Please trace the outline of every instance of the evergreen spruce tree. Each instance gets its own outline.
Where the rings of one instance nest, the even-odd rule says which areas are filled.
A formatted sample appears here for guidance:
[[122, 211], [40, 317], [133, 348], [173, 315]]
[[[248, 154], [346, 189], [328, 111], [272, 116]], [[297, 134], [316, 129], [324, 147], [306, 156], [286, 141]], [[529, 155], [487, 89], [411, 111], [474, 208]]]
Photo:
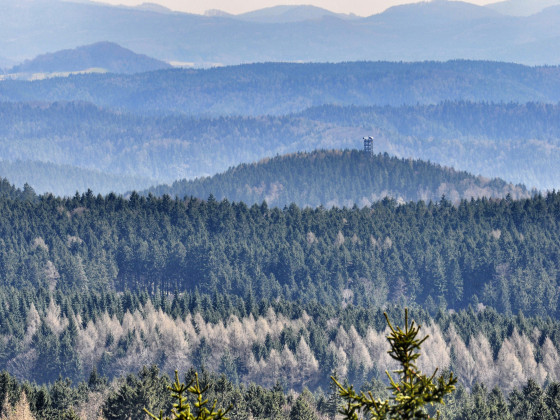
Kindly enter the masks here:
[[556, 382], [552, 382], [547, 386], [545, 396], [545, 402], [550, 411], [553, 418], [560, 418], [560, 383]]
[[503, 420], [512, 420], [513, 418], [510, 412], [505, 399], [502, 392], [499, 387], [494, 387], [491, 391], [488, 396], [489, 416], [490, 419]]
[[[158, 420], [169, 420], [173, 419], [180, 420], [228, 420], [227, 413], [231, 407], [225, 410], [221, 409], [216, 411], [216, 401], [210, 407], [208, 399], [204, 399], [204, 393], [208, 390], [208, 386], [201, 388], [197, 372], [194, 379], [188, 386], [181, 382], [180, 383], [177, 371], [175, 371], [175, 382], [167, 388], [171, 391], [172, 398], [177, 401], [173, 405], [171, 412], [172, 417], [163, 417], [163, 411], [157, 416], [152, 413], [144, 407], [144, 411], [153, 419]], [[196, 397], [196, 401], [193, 408], [187, 400], [187, 392]]]
[[326, 414], [330, 420], [334, 420], [338, 412], [338, 408], [342, 400], [339, 387], [337, 386], [338, 378], [335, 370], [331, 376], [333, 379], [329, 386], [329, 393], [326, 405]]
[[64, 377], [71, 379], [73, 383], [78, 383], [82, 376], [82, 370], [81, 361], [76, 350], [76, 342], [78, 334], [76, 325], [72, 315], [69, 318], [69, 324], [60, 337], [59, 355], [58, 358], [60, 364], [59, 369], [59, 373]]
[[144, 417], [145, 406], [152, 410], [156, 410], [167, 406], [170, 401], [168, 391], [169, 378], [165, 375], [160, 377], [157, 366], [149, 367], [144, 367], [138, 376], [132, 374], [127, 376], [123, 384], [117, 391], [110, 394], [105, 402], [103, 409], [103, 415], [108, 420], [126, 419], [129, 418], [135, 419]]
[[272, 389], [272, 394], [270, 398], [270, 404], [269, 412], [272, 419], [278, 419], [282, 418], [282, 408], [285, 402], [285, 398], [283, 389], [279, 381], [277, 381]]
[[296, 400], [293, 405], [291, 409], [289, 419], [292, 420], [316, 420], [317, 418], [314, 412], [310, 407], [305, 397], [301, 394]]
[[428, 404], [433, 405], [437, 403], [443, 404], [443, 397], [454, 391], [457, 380], [451, 372], [447, 379], [440, 375], [434, 383], [437, 370], [429, 377], [423, 374], [416, 365], [416, 361], [421, 355], [420, 350], [422, 343], [429, 337], [417, 338], [421, 327], [416, 325], [413, 320], [409, 326], [408, 319], [408, 309], [405, 309], [405, 327], [404, 332], [400, 327], [394, 328], [391, 323], [386, 313], [384, 315], [391, 332], [387, 339], [392, 347], [388, 354], [400, 363], [401, 369], [394, 371], [399, 377], [397, 383], [387, 371], [392, 393], [390, 400], [375, 399], [372, 392], [357, 394], [353, 386], [345, 387], [333, 378], [332, 379], [339, 387], [341, 397], [346, 401], [346, 407], [340, 411], [345, 419], [358, 420], [362, 412], [374, 420], [389, 418], [401, 420], [430, 418], [423, 407]]
[[522, 407], [522, 412], [526, 419], [531, 420], [552, 420], [553, 418], [550, 411], [545, 402], [544, 394], [542, 390], [539, 386], [533, 379], [529, 379], [528, 383], [523, 389], [524, 401]]

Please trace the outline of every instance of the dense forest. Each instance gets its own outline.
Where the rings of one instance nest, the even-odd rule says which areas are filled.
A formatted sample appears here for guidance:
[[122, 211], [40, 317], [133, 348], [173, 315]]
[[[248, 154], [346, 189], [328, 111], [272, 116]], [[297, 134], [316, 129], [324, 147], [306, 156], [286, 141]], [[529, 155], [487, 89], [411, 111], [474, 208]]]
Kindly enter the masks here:
[[390, 107], [345, 107], [329, 105], [311, 108], [296, 115], [317, 122], [329, 123], [341, 127], [362, 128], [367, 132], [376, 134], [375, 151], [386, 152], [402, 157], [414, 157], [492, 177], [501, 177], [509, 181], [543, 189], [558, 189], [557, 179], [559, 175], [554, 169], [558, 158], [560, 106], [540, 103], [509, 104], [474, 103], [466, 101], [458, 101], [430, 105]]
[[[560, 369], [560, 249], [559, 245], [560, 193], [538, 193], [478, 174], [543, 188], [556, 188], [560, 108], [554, 68], [460, 61], [447, 63], [306, 65], [268, 64], [207, 70], [172, 70], [130, 76], [95, 75], [31, 82], [1, 81], [0, 175], [18, 183], [19, 189], [3, 178], [0, 183], [0, 367], [1, 414], [29, 410], [38, 418], [118, 418], [141, 415], [142, 406], [156, 412], [170, 405], [165, 388], [174, 369], [191, 378], [195, 368], [223, 407], [234, 402], [233, 418], [307, 419], [334, 418], [337, 401], [330, 375], [382, 396], [386, 391], [383, 370], [395, 368], [387, 356], [385, 309], [398, 324], [407, 305], [429, 335], [421, 367], [427, 372], [436, 367], [457, 373], [461, 384], [441, 413], [445, 419], [558, 418]], [[123, 197], [110, 192], [145, 188], [152, 180], [160, 182], [200, 178]], [[374, 157], [355, 150], [310, 152], [316, 149], [359, 149], [363, 135], [374, 135]], [[32, 167], [40, 180], [24, 175]]]
[[302, 209], [293, 204], [283, 209], [269, 208], [266, 203], [250, 206], [209, 197], [208, 201], [191, 198], [181, 199], [142, 197], [134, 192], [128, 200], [111, 194], [105, 197], [88, 192], [65, 200], [46, 194], [30, 200], [3, 198], [0, 202], [0, 273], [6, 286], [50, 287], [65, 290], [145, 290], [172, 293], [176, 290], [214, 289], [244, 297], [252, 294], [258, 298], [317, 299], [320, 303], [340, 304], [345, 300], [352, 303], [382, 306], [388, 302], [419, 302], [432, 309], [443, 307], [458, 309], [480, 302], [509, 313], [521, 310], [534, 315], [558, 314], [558, 223], [560, 194], [552, 193], [523, 200], [485, 198], [460, 202], [455, 206], [446, 198], [436, 203], [414, 202], [400, 205], [390, 198], [362, 208]]
[[[167, 388], [171, 383], [169, 376], [152, 365], [110, 384], [94, 370], [87, 379], [74, 388], [68, 380], [60, 378], [48, 387], [22, 383], [7, 373], [0, 374], [0, 393], [3, 397], [2, 412], [6, 419], [45, 419], [118, 420], [126, 418], [146, 418], [143, 408], [169, 415], [170, 400]], [[203, 369], [199, 379], [209, 401], [216, 401], [219, 407], [230, 407], [229, 418], [243, 420], [257, 419], [296, 420], [333, 420], [340, 417], [337, 413], [340, 401], [335, 388], [312, 392], [305, 387], [300, 394], [285, 391], [279, 383], [270, 388], [262, 387], [253, 383], [247, 385], [234, 383], [223, 374], [216, 374]], [[489, 389], [482, 384], [476, 384], [470, 392], [461, 386], [446, 402], [442, 409], [440, 418], [446, 420], [527, 420], [556, 420], [560, 414], [559, 382], [550, 382], [542, 387], [530, 379], [525, 385], [507, 394], [497, 387]], [[361, 387], [364, 392], [372, 392], [373, 397], [386, 398], [385, 385], [374, 379]], [[195, 380], [195, 371], [191, 369], [183, 376], [186, 383]], [[196, 400], [189, 398], [192, 407]]]
[[25, 407], [41, 419], [68, 416], [120, 418], [145, 406], [153, 411], [170, 406], [165, 387], [174, 368], [187, 375], [198, 369], [222, 404], [234, 402], [235, 418], [332, 418], [337, 402], [329, 375], [383, 395], [386, 391], [382, 370], [395, 368], [387, 353], [385, 311], [399, 324], [404, 304], [431, 338], [424, 344], [420, 367], [428, 373], [436, 367], [456, 372], [461, 386], [450, 398], [443, 418], [471, 419], [473, 411], [492, 419], [498, 410], [506, 418], [519, 418], [534, 409], [536, 418], [556, 418], [560, 375], [560, 326], [558, 311], [560, 194], [553, 192], [515, 201], [511, 198], [403, 203], [388, 198], [361, 208], [301, 208], [293, 204], [282, 209], [262, 203], [250, 206], [227, 200], [141, 196], [134, 192], [127, 200], [114, 194], [95, 196], [91, 191], [66, 198], [35, 194], [30, 186], [20, 191], [4, 179], [0, 184], [0, 369], [0, 390], [4, 407]]
[[[434, 315], [440, 310], [490, 306], [506, 314], [522, 312], [531, 316], [558, 316], [559, 249], [557, 236], [560, 213], [560, 194], [554, 193], [522, 200], [484, 198], [461, 201], [455, 205], [445, 199], [435, 203], [413, 202], [400, 205], [389, 198], [362, 208], [302, 209], [293, 204], [283, 209], [216, 200], [211, 196], [208, 200], [143, 197], [134, 192], [128, 200], [111, 194], [105, 197], [89, 192], [66, 199], [34, 195], [32, 190], [20, 191], [3, 182], [0, 217], [0, 274], [6, 295], [3, 300], [4, 316], [13, 316], [8, 301], [14, 290], [28, 291], [42, 290], [45, 295], [37, 316], [46, 316], [46, 306], [60, 333], [69, 327], [70, 314], [63, 316], [48, 296], [53, 293], [126, 293], [170, 297], [207, 296], [215, 300], [227, 295], [226, 308], [236, 307], [242, 299], [249, 305], [281, 299], [340, 307], [351, 306], [380, 308], [392, 304], [421, 305]], [[22, 340], [18, 346], [5, 340], [4, 347], [17, 353], [6, 354], [5, 363], [22, 355], [26, 320], [29, 316], [27, 308], [19, 318], [21, 335], [8, 329], [3, 332], [12, 340]], [[87, 326], [89, 316], [74, 324], [78, 330]], [[109, 347], [119, 342], [108, 340]], [[7, 328], [13, 322], [1, 322]]]
[[[0, 103], [0, 153], [3, 159], [0, 176], [18, 180], [20, 188], [26, 181], [38, 192], [51, 192], [62, 195], [73, 195], [76, 190], [85, 191], [83, 177], [87, 172], [93, 174], [89, 187], [101, 192], [115, 191], [123, 193], [132, 189], [129, 184], [137, 179], [137, 189], [147, 188], [149, 178], [160, 183], [211, 175], [242, 163], [254, 162], [274, 155], [321, 149], [361, 147], [361, 138], [366, 135], [375, 135], [374, 150], [406, 158], [414, 157], [471, 172], [543, 189], [558, 188], [559, 168], [555, 163], [559, 158], [560, 106], [532, 103], [520, 104], [457, 102], [445, 102], [437, 105], [388, 107], [323, 106], [285, 116], [234, 117], [144, 116], [102, 109], [87, 103]], [[42, 179], [34, 182], [30, 174], [24, 179], [25, 165], [14, 163], [18, 160], [48, 162], [34, 165]]]
[[309, 107], [328, 104], [349, 105], [389, 105], [394, 106], [438, 103], [444, 101], [470, 100], [476, 102], [532, 102], [557, 103], [560, 99], [559, 67], [550, 66], [530, 67], [516, 64], [482, 61], [455, 60], [446, 62], [350, 62], [333, 64], [325, 63], [262, 63], [206, 69], [173, 69], [129, 75], [116, 74], [98, 75], [80, 75], [29, 82], [6, 80], [0, 82], [0, 101], [20, 102], [33, 101], [89, 101], [99, 106], [138, 112], [156, 112], [160, 114], [179, 113], [194, 115], [280, 115], [301, 111]]
[[[8, 301], [24, 309], [30, 298], [38, 298], [39, 310], [31, 303], [24, 337], [33, 336], [34, 348], [16, 362], [22, 368], [34, 358], [51, 370], [52, 379], [49, 385], [37, 385], [18, 379], [22, 372], [0, 374], [0, 390], [5, 414], [11, 405], [22, 411], [32, 411], [38, 418], [51, 419], [66, 418], [97, 419], [101, 413], [106, 420], [142, 416], [142, 408], [169, 410], [168, 365], [180, 366], [187, 382], [196, 369], [200, 372], [203, 386], [209, 385], [209, 398], [218, 400], [223, 407], [233, 404], [232, 419], [333, 419], [340, 401], [328, 377], [331, 373], [383, 398], [387, 392], [379, 370], [387, 363], [384, 321], [382, 311], [349, 306], [343, 309], [317, 305], [281, 302], [246, 307], [245, 302], [228, 312], [218, 301], [205, 297], [199, 306], [193, 306], [195, 317], [183, 303], [196, 302], [196, 298], [151, 299], [144, 294], [135, 299], [131, 295], [93, 294], [83, 300], [75, 295], [16, 294]], [[559, 412], [558, 351], [554, 344], [560, 332], [559, 322], [534, 318], [501, 316], [489, 308], [478, 311], [469, 310], [450, 315], [440, 312], [434, 320], [421, 310], [414, 313], [414, 318], [421, 321], [431, 338], [426, 344], [421, 369], [431, 369], [435, 366], [455, 370], [463, 380], [442, 411], [444, 419], [556, 419]], [[132, 372], [110, 380], [112, 362], [118, 358], [126, 360]], [[101, 353], [100, 371], [87, 363], [94, 356], [87, 351]], [[136, 367], [149, 358], [162, 366]], [[80, 313], [93, 315], [84, 329]], [[398, 319], [402, 309], [390, 307], [389, 313]], [[183, 331], [189, 337], [181, 347], [177, 341]], [[80, 370], [91, 369], [85, 377], [74, 376]], [[95, 340], [108, 343], [101, 349], [95, 349]], [[46, 369], [35, 369], [34, 373], [41, 375]], [[50, 299], [49, 307], [40, 307]], [[210, 321], [214, 317], [228, 321]]]
[[[61, 275], [60, 287], [69, 290], [86, 286], [93, 288], [107, 287], [117, 290], [145, 288], [170, 292], [199, 286], [210, 290], [219, 284], [221, 290], [244, 296], [251, 290], [259, 296], [283, 294], [288, 297], [315, 297], [324, 302], [340, 302], [342, 289], [349, 288], [358, 291], [374, 285], [379, 296], [357, 293], [356, 303], [379, 299], [379, 304], [389, 300], [398, 278], [406, 281], [407, 297], [421, 302], [433, 296], [452, 308], [463, 307], [476, 298], [501, 310], [523, 311], [535, 314], [556, 313], [555, 289], [558, 258], [557, 233], [559, 193], [551, 193], [526, 200], [489, 200], [485, 198], [461, 202], [455, 207], [446, 198], [437, 203], [416, 202], [399, 205], [390, 198], [363, 208], [301, 209], [294, 205], [281, 209], [268, 207], [266, 203], [249, 207], [243, 203], [209, 200], [142, 197], [133, 192], [129, 201], [111, 194], [104, 198], [88, 192], [68, 199], [60, 199], [47, 195], [28, 201], [3, 199], [0, 219], [2, 231], [2, 275], [7, 285], [44, 285], [46, 280], [41, 268], [48, 264]], [[299, 291], [297, 286], [306, 285], [313, 277], [313, 282]], [[532, 281], [540, 284], [533, 289]]]
[[416, 201], [437, 201], [443, 196], [453, 202], [477, 197], [504, 198], [508, 195], [514, 199], [530, 197], [525, 186], [515, 186], [499, 179], [492, 180], [417, 160], [405, 160], [385, 155], [373, 155], [357, 150], [347, 151], [320, 151], [280, 156], [253, 164], [243, 164], [213, 177], [201, 178], [190, 181], [185, 180], [174, 182], [171, 186], [161, 185], [146, 190], [143, 194], [167, 195], [180, 197], [191, 196], [204, 199], [211, 195], [220, 200], [241, 201], [250, 205], [265, 201], [271, 206], [287, 206], [294, 203], [301, 207], [317, 207], [321, 205], [328, 207], [351, 207], [356, 203], [361, 207], [390, 196], [399, 202]]

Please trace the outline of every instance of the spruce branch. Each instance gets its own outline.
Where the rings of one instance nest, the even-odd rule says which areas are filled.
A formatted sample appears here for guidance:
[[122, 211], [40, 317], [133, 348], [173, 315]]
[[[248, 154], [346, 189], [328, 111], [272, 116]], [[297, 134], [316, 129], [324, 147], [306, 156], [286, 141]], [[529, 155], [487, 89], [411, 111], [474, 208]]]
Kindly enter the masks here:
[[362, 413], [368, 413], [370, 418], [375, 420], [388, 418], [404, 420], [430, 418], [424, 409], [425, 405], [444, 404], [444, 396], [454, 391], [457, 379], [451, 372], [448, 378], [440, 376], [435, 380], [438, 371], [437, 367], [430, 377], [421, 372], [415, 363], [421, 354], [421, 346], [429, 337], [418, 338], [421, 326], [412, 321], [409, 325], [408, 309], [405, 309], [405, 322], [404, 331], [399, 327], [393, 327], [386, 313], [384, 314], [391, 333], [387, 338], [390, 345], [389, 355], [400, 364], [400, 368], [392, 372], [398, 376], [397, 380], [386, 370], [390, 385], [388, 388], [393, 392], [389, 400], [376, 400], [370, 392], [357, 394], [352, 385], [346, 388], [332, 376], [331, 378], [338, 387], [340, 395], [346, 404], [340, 411], [345, 419], [359, 420]]

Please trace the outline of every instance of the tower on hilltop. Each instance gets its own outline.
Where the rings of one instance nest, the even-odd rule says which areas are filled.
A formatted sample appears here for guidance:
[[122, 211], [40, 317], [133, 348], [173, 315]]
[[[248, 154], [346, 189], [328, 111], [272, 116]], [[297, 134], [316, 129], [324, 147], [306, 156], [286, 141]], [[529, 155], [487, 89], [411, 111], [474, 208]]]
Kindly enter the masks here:
[[363, 138], [364, 144], [364, 152], [368, 154], [373, 155], [373, 140], [374, 140], [372, 136], [368, 136], [370, 137], [365, 137]]

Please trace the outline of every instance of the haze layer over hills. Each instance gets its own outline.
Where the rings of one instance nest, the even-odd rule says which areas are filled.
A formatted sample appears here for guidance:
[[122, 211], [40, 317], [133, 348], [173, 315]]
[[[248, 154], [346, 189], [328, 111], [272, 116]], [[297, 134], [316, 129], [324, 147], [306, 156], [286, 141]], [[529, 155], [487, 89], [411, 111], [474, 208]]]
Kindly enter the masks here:
[[124, 174], [113, 174], [94, 169], [90, 169], [64, 164], [56, 164], [46, 161], [17, 160], [13, 161], [0, 160], [0, 176], [21, 188], [27, 183], [38, 193], [51, 193], [57, 196], [72, 196], [78, 191], [83, 192], [89, 189], [101, 194], [107, 194], [111, 192], [122, 192], [151, 187], [157, 182], [141, 176], [136, 177]]
[[[459, 102], [444, 102], [438, 105], [388, 107], [322, 106], [283, 116], [238, 116], [208, 118], [177, 115], [139, 115], [102, 109], [87, 103], [62, 102], [49, 104], [0, 103], [0, 154], [6, 162], [17, 162], [6, 166], [22, 181], [22, 173], [29, 169], [22, 161], [38, 161], [63, 166], [42, 179], [42, 186], [31, 184], [39, 192], [54, 191], [70, 196], [84, 187], [82, 181], [71, 182], [69, 166], [106, 173], [106, 185], [95, 184], [97, 191], [124, 191], [147, 188], [144, 181], [134, 188], [124, 181], [125, 177], [151, 179], [156, 183], [171, 183], [179, 179], [212, 175], [242, 163], [248, 163], [276, 155], [318, 149], [348, 149], [362, 148], [362, 136], [375, 135], [374, 147], [375, 153], [386, 152], [401, 157], [428, 160], [457, 169], [543, 189], [558, 188], [560, 152], [560, 107], [556, 105], [536, 104], [502, 104]], [[9, 172], [0, 175], [11, 179]]]
[[397, 61], [444, 60], [463, 58], [508, 61], [529, 64], [560, 64], [558, 52], [560, 32], [560, 6], [555, 6], [530, 16], [509, 16], [488, 8], [457, 1], [436, 1], [393, 7], [383, 13], [364, 18], [349, 18], [309, 9], [305, 12], [307, 20], [294, 19], [291, 8], [280, 14], [263, 11], [237, 16], [221, 15], [205, 16], [170, 12], [164, 9], [114, 7], [92, 2], [78, 3], [56, 0], [32, 0], [21, 2], [2, 0], [0, 20], [0, 52], [9, 59], [20, 61], [49, 52], [105, 41], [115, 42], [134, 51], [167, 61], [177, 61], [206, 65], [211, 63], [232, 64], [269, 61], [318, 61], [393, 60]]
[[264, 63], [208, 69], [175, 69], [129, 75], [77, 75], [66, 78], [57, 78], [32, 82], [6, 80], [0, 83], [0, 101], [88, 101], [100, 106], [144, 113], [177, 113], [195, 115], [279, 115], [302, 111], [308, 107], [322, 105], [396, 105], [435, 104], [442, 101], [505, 102], [533, 102], [556, 103], [560, 101], [560, 66], [531, 67], [509, 63], [458, 60], [446, 62], [399, 63], [383, 62], [358, 62], [331, 64], [321, 63], [300, 64], [290, 63]]

